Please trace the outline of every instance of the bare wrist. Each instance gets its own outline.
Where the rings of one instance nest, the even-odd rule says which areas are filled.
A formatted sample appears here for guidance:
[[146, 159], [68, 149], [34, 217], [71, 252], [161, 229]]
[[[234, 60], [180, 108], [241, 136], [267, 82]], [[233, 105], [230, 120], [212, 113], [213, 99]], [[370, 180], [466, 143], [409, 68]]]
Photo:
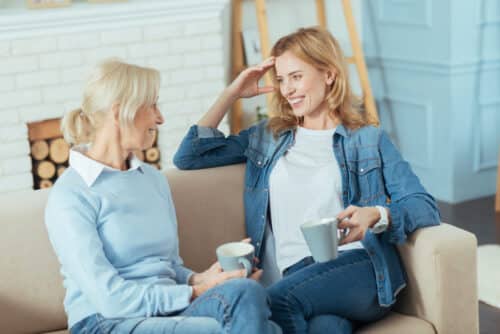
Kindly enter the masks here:
[[371, 223], [370, 225], [370, 229], [375, 224], [381, 219], [381, 216], [379, 211], [374, 205], [372, 208], [371, 206], [372, 213], [373, 211], [374, 218]]
[[191, 301], [193, 301], [197, 298], [203, 293], [205, 289], [202, 284], [197, 284], [199, 285], [194, 285], [192, 286], [192, 290]]
[[233, 103], [240, 98], [239, 93], [236, 88], [231, 84], [225, 88], [222, 93], [222, 96], [228, 100], [231, 105]]
[[200, 284], [203, 280], [202, 274], [200, 273], [195, 273], [189, 277], [188, 285], [192, 286]]

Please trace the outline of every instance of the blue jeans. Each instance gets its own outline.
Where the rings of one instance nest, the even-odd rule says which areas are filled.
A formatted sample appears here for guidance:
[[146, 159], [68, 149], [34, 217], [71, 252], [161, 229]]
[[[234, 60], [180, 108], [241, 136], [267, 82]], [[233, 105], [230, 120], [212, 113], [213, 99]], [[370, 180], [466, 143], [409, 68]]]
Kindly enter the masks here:
[[173, 334], [212, 334], [225, 333], [252, 334], [257, 333], [282, 334], [280, 328], [269, 319], [270, 312], [266, 290], [259, 283], [249, 279], [233, 279], [211, 289], [199, 297], [184, 310], [172, 316], [131, 318], [118, 318], [108, 319], [99, 314], [95, 314], [80, 321], [71, 328], [71, 334], [127, 334], [131, 333], [136, 334], [164, 333]]
[[305, 258], [284, 271], [284, 278], [268, 288], [271, 301], [272, 320], [282, 327], [283, 332], [288, 334], [299, 333], [343, 333], [351, 333], [357, 324], [378, 320], [389, 312], [389, 308], [381, 307], [378, 302], [376, 280], [373, 266], [366, 250], [361, 249], [340, 252], [337, 259], [322, 263], [315, 263], [311, 257]]

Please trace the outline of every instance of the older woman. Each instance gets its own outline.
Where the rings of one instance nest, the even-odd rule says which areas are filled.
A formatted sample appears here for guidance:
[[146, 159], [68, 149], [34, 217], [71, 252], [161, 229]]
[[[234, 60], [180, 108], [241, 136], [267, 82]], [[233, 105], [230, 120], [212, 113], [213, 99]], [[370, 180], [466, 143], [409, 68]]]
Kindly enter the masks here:
[[[275, 257], [281, 279], [269, 287], [272, 317], [286, 333], [350, 333], [357, 324], [378, 320], [388, 313], [398, 294], [406, 286], [405, 273], [395, 245], [404, 242], [408, 234], [422, 227], [439, 224], [439, 215], [434, 199], [426, 191], [384, 131], [371, 125], [350, 88], [346, 63], [338, 42], [327, 31], [317, 28], [306, 28], [281, 38], [273, 47], [270, 58], [262, 64], [243, 71], [223, 93], [214, 105], [198, 123], [190, 128], [174, 159], [178, 167], [186, 169], [209, 167], [246, 162], [244, 201], [247, 232], [252, 239], [262, 263], [273, 263], [265, 259]], [[236, 135], [226, 136], [216, 129], [230, 104], [240, 97], [249, 97], [273, 91], [273, 87], [259, 87], [258, 83], [263, 74], [270, 69], [278, 91], [276, 95], [275, 117], [251, 127]], [[343, 220], [339, 227], [350, 230], [335, 260], [319, 263], [315, 262], [300, 231], [300, 225], [307, 220], [318, 220], [324, 217], [336, 217]], [[275, 241], [274, 255], [265, 244], [266, 240]]]
[[51, 242], [60, 262], [66, 293], [64, 304], [71, 333], [246, 333], [280, 333], [279, 328], [268, 320], [270, 313], [265, 289], [255, 281], [261, 275], [260, 271], [254, 273], [251, 279], [245, 279], [246, 271], [222, 272], [218, 262], [202, 273], [195, 273], [184, 266], [179, 256], [176, 215], [168, 183], [164, 175], [136, 158], [131, 152], [151, 147], [158, 127], [164, 120], [157, 106], [160, 77], [157, 71], [110, 59], [97, 67], [85, 88], [82, 107], [67, 114], [64, 119], [62, 127], [66, 140], [75, 145], [70, 153], [70, 168], [59, 178], [51, 192], [46, 211], [46, 224]]

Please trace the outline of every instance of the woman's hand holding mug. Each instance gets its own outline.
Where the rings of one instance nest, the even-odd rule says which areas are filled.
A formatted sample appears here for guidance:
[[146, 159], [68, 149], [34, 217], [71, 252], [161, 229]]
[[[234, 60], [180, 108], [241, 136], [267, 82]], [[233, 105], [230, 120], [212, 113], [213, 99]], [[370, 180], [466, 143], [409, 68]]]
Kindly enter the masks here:
[[[188, 283], [192, 285], [193, 291], [191, 300], [195, 299], [208, 290], [229, 280], [235, 278], [247, 278], [247, 269], [243, 269], [224, 271], [218, 260], [208, 268], [208, 269], [201, 273], [196, 273], [192, 275]], [[262, 275], [263, 271], [254, 267], [251, 274], [248, 278], [259, 281]], [[251, 239], [245, 239], [241, 241], [245, 243], [250, 243]]]

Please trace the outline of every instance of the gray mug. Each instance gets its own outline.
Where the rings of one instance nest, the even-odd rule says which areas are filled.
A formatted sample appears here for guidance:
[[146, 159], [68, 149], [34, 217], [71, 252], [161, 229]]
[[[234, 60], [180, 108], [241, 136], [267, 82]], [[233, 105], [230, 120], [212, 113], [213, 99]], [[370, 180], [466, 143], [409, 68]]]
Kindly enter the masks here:
[[248, 243], [242, 242], [231, 242], [219, 246], [216, 250], [216, 254], [223, 271], [230, 271], [244, 269], [246, 270], [246, 275], [247, 277], [251, 275], [253, 270], [254, 256], [255, 250], [254, 246]]
[[336, 218], [325, 218], [321, 219], [308, 221], [302, 224], [300, 227], [305, 240], [313, 257], [316, 262], [325, 262], [331, 260], [336, 259], [338, 255], [338, 243], [346, 236], [347, 232], [338, 229], [339, 220]]

